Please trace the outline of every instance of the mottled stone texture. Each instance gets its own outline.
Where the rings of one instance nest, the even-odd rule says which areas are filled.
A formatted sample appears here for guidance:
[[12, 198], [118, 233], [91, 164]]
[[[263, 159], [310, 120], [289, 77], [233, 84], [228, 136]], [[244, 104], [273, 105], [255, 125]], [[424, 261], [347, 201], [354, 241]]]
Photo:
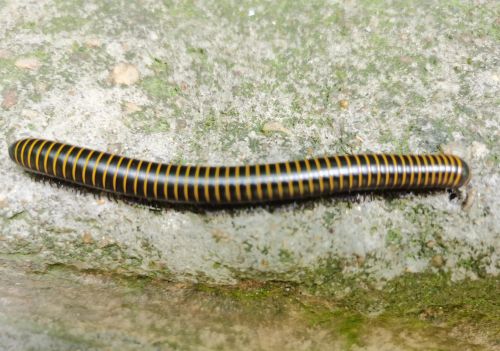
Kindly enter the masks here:
[[[0, 253], [31, 254], [41, 264], [68, 264], [76, 267], [215, 283], [234, 283], [243, 278], [274, 279], [313, 283], [336, 282], [333, 275], [382, 283], [408, 272], [445, 271], [453, 278], [497, 276], [500, 233], [499, 119], [500, 57], [499, 6], [497, 1], [345, 1], [258, 1], [243, 3], [236, 1], [11, 1], [0, 1], [0, 141]], [[191, 163], [230, 164], [291, 159], [324, 154], [371, 151], [398, 152], [436, 152], [443, 149], [463, 156], [470, 164], [474, 178], [469, 188], [458, 196], [444, 192], [396, 196], [366, 195], [322, 200], [284, 206], [214, 211], [169, 208], [160, 212], [34, 181], [8, 159], [7, 145], [24, 136], [44, 137], [151, 160]]]

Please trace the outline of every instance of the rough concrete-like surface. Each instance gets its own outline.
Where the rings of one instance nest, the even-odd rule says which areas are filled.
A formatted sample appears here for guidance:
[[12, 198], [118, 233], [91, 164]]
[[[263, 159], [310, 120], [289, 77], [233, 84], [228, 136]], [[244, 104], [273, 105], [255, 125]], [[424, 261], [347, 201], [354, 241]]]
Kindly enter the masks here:
[[[77, 267], [167, 277], [171, 279], [232, 283], [242, 278], [273, 279], [320, 283], [333, 274], [328, 268], [334, 262], [340, 275], [384, 282], [407, 272], [448, 271], [453, 279], [498, 275], [500, 239], [499, 117], [500, 65], [499, 5], [496, 1], [467, 2], [445, 1], [412, 2], [396, 1], [301, 2], [173, 1], [71, 1], [0, 1], [0, 90], [1, 94], [0, 147], [0, 253], [34, 254], [40, 262], [69, 264]], [[272, 161], [346, 152], [436, 152], [443, 149], [466, 157], [474, 174], [467, 200], [446, 193], [412, 194], [389, 198], [381, 195], [326, 199], [297, 205], [206, 212], [175, 209], [159, 212], [35, 182], [8, 159], [7, 144], [25, 136], [43, 137], [158, 161], [219, 164]]]
[[[253, 350], [347, 350], [360, 351], [475, 350], [500, 350], [500, 345], [495, 340], [499, 330], [471, 327], [468, 323], [452, 326], [447, 325], [450, 319], [447, 308], [437, 299], [433, 301], [433, 307], [421, 312], [418, 321], [389, 318], [385, 315], [368, 317], [355, 311], [346, 310], [340, 301], [320, 300], [315, 297], [300, 295], [296, 288], [284, 285], [270, 285], [248, 284], [242, 289], [215, 288], [168, 283], [145, 278], [141, 279], [76, 271], [58, 265], [44, 271], [25, 258], [1, 257], [0, 264], [0, 350]], [[486, 290], [488, 283], [479, 289]], [[451, 306], [458, 301], [450, 301]]]

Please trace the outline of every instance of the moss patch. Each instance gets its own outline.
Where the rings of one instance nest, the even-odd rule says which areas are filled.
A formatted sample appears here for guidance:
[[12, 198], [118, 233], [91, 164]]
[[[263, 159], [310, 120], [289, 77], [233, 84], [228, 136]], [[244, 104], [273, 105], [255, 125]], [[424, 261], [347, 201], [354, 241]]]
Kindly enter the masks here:
[[80, 29], [88, 21], [83, 18], [68, 15], [66, 16], [62, 16], [53, 18], [43, 30], [46, 33], [55, 33], [67, 31], [74, 31]]
[[197, 290], [231, 299], [253, 310], [252, 314], [259, 314], [271, 306], [275, 310], [282, 310], [291, 305], [299, 309], [301, 318], [310, 326], [320, 326], [342, 336], [346, 341], [347, 346], [364, 345], [363, 336], [368, 326], [373, 327], [382, 326], [392, 329], [404, 329], [408, 332], [423, 333], [434, 333], [436, 328], [446, 336], [453, 328], [468, 330], [471, 335], [463, 335], [464, 339], [476, 333], [484, 334], [491, 343], [495, 342], [500, 324], [497, 317], [500, 312], [498, 297], [500, 293], [500, 281], [493, 277], [476, 281], [468, 280], [453, 284], [448, 275], [442, 274], [422, 273], [424, 274], [407, 274], [390, 282], [382, 289], [376, 289], [358, 281], [342, 279], [339, 274], [335, 291], [344, 291], [344, 296], [333, 297], [330, 289], [333, 285], [329, 282], [319, 285], [311, 285], [305, 288], [283, 283], [269, 283], [245, 282], [236, 287], [217, 287], [197, 286]]

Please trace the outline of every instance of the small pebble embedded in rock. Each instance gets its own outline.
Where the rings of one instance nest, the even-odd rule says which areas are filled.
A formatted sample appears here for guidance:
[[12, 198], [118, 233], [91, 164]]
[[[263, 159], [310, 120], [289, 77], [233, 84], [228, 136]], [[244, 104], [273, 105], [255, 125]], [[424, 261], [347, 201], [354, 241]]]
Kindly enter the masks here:
[[16, 60], [15, 65], [17, 68], [29, 70], [36, 70], [41, 66], [41, 62], [36, 58], [32, 57], [23, 57], [25, 58], [20, 58]]
[[280, 123], [275, 121], [272, 121], [265, 123], [262, 129], [263, 132], [266, 133], [277, 132], [281, 132], [287, 134], [291, 134], [291, 132]]
[[132, 102], [125, 102], [123, 105], [124, 111], [128, 114], [133, 114], [133, 113], [141, 111], [141, 107], [136, 104]]
[[14, 90], [6, 90], [3, 95], [3, 99], [1, 105], [2, 108], [7, 110], [16, 105], [18, 101], [18, 96], [16, 91]]
[[431, 262], [431, 263], [433, 267], [438, 268], [442, 267], [444, 264], [444, 260], [443, 256], [440, 255], [436, 255], [432, 257]]
[[437, 244], [436, 241], [432, 240], [430, 240], [426, 242], [426, 246], [429, 248], [434, 248], [436, 245]]
[[84, 234], [82, 236], [82, 242], [85, 244], [92, 244], [94, 241], [92, 235], [91, 236], [90, 232], [84, 232]]
[[102, 46], [102, 43], [100, 39], [94, 38], [90, 38], [85, 41], [85, 45], [90, 48], [97, 48]]
[[110, 75], [110, 78], [113, 83], [117, 85], [125, 85], [129, 86], [135, 84], [139, 79], [139, 73], [138, 69], [134, 65], [126, 63], [118, 63], [113, 69]]

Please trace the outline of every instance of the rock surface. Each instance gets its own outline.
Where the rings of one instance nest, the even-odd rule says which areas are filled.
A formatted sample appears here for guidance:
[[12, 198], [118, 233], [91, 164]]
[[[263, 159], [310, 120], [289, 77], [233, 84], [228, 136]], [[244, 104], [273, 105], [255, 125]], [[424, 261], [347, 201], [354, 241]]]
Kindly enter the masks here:
[[[0, 0], [0, 92], [16, 91], [15, 104], [10, 97], [0, 111], [0, 254], [33, 256], [40, 265], [66, 265], [83, 269], [215, 284], [235, 284], [245, 279], [286, 281], [312, 285], [348, 288], [350, 281], [381, 287], [410, 273], [443, 274], [455, 281], [498, 277], [500, 240], [500, 134], [499, 4], [495, 1], [467, 2], [446, 1], [416, 2], [349, 1], [342, 3], [320, 1], [296, 2], [181, 1], [101, 2]], [[219, 165], [287, 160], [316, 155], [358, 152], [453, 152], [468, 160], [474, 177], [469, 188], [458, 194], [442, 192], [388, 196], [381, 194], [340, 197], [283, 206], [214, 211], [173, 208], [159, 211], [35, 181], [8, 159], [7, 147], [12, 141], [27, 136], [48, 138], [150, 160]]]
[[[343, 6], [314, 1], [306, 5], [287, 4], [282, 6], [263, 3], [250, 8], [232, 2], [197, 4], [143, 2], [139, 4], [55, 4], [46, 1], [30, 7], [21, 1], [2, 6], [2, 18], [9, 18], [0, 32], [2, 51], [11, 52], [12, 58], [0, 58], [1, 90], [18, 91], [20, 101], [2, 113], [1, 183], [5, 185], [0, 191], [8, 205], [0, 210], [3, 252], [41, 252], [48, 262], [61, 262], [84, 267], [165, 275], [174, 279], [232, 283], [242, 278], [302, 280], [332, 258], [344, 261], [344, 275], [363, 275], [379, 281], [432, 268], [431, 257], [443, 256], [442, 269], [457, 279], [497, 273], [500, 223], [494, 214], [499, 212], [499, 110], [498, 31], [494, 24], [496, 4], [437, 4], [432, 14], [419, 5], [363, 3], [350, 3]], [[195, 212], [173, 208], [159, 213], [120, 202], [103, 200], [33, 181], [7, 158], [7, 144], [23, 136], [45, 137], [105, 150], [121, 145], [119, 152], [146, 159], [177, 162], [219, 164], [284, 160], [324, 154], [371, 151], [400, 152], [436, 152], [450, 144], [470, 162], [474, 177], [471, 186], [477, 194], [467, 213], [461, 209], [462, 196], [451, 199], [446, 192], [395, 197], [376, 195], [328, 199], [304, 204], [221, 211]], [[95, 239], [94, 246], [81, 246], [80, 236], [89, 232]], [[105, 84], [110, 67], [115, 67], [111, 75], [116, 85]], [[430, 249], [425, 245], [430, 239], [440, 243]], [[101, 248], [110, 247], [111, 256]]]

